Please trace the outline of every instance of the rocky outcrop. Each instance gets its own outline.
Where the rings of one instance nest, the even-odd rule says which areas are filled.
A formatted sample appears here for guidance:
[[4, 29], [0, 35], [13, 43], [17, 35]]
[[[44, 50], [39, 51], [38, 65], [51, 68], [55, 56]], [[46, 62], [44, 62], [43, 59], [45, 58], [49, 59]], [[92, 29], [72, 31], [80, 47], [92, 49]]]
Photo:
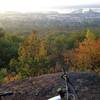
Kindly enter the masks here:
[[[2, 100], [47, 100], [47, 99], [52, 97], [56, 95], [57, 95], [57, 94], [56, 90], [60, 87], [64, 87], [65, 86], [64, 84], [64, 80], [62, 79], [61, 78], [62, 73], [56, 73], [58, 74], [53, 74], [43, 75], [38, 77], [30, 78], [24, 80], [16, 81], [6, 84], [1, 85], [0, 88], [0, 92], [11, 91], [13, 91], [13, 95], [2, 97]], [[69, 79], [71, 83], [72, 83], [80, 98], [80, 100], [100, 100], [100, 77], [95, 75], [96, 74], [86, 73], [69, 73]]]

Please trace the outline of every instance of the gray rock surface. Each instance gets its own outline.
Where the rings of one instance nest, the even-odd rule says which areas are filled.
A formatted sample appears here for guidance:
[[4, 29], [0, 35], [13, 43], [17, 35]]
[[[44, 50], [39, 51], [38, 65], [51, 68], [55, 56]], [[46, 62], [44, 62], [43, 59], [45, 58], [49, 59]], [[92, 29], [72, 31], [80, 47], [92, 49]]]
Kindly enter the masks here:
[[[62, 73], [58, 73], [56, 74], [50, 74], [44, 75], [37, 77], [32, 78], [28, 78], [24, 80], [16, 81], [6, 84], [1, 85], [0, 88], [0, 92], [11, 91], [13, 91], [14, 94], [10, 96], [8, 96], [2, 97], [2, 100], [47, 100], [47, 99], [57, 95], [57, 92], [56, 92], [58, 88], [66, 86], [64, 84], [64, 80], [62, 79], [61, 78]], [[76, 73], [72, 72], [74, 73], [69, 73], [69, 79], [71, 83], [72, 83], [80, 98], [80, 100], [100, 100], [100, 76], [98, 76], [92, 73]]]

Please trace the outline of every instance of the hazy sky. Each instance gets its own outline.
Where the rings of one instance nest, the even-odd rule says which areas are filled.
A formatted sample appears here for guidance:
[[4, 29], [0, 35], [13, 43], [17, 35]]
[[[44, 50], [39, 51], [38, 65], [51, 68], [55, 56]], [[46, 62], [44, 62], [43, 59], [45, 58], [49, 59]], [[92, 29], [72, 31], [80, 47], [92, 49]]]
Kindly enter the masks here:
[[29, 12], [34, 11], [32, 12], [37, 11], [46, 11], [47, 9], [51, 9], [55, 7], [59, 7], [57, 8], [64, 6], [68, 7], [70, 6], [83, 5], [87, 5], [100, 4], [100, 0], [0, 0], [0, 11], [18, 11], [25, 12]]

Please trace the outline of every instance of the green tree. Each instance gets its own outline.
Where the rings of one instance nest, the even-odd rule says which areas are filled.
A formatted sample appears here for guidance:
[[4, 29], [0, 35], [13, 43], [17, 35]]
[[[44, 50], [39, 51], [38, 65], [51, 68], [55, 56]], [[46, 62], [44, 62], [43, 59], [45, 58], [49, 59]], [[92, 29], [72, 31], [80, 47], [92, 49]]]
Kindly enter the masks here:
[[88, 39], [95, 40], [96, 39], [96, 35], [88, 29], [87, 28], [86, 38]]
[[16, 74], [17, 74], [19, 70], [18, 71], [19, 67], [18, 69], [19, 65], [18, 61], [14, 58], [13, 57], [10, 61], [9, 66], [9, 70], [12, 72], [16, 72]]
[[6, 67], [7, 68], [10, 61], [13, 57], [16, 58], [18, 57], [18, 51], [19, 45], [21, 42], [21, 38], [20, 40], [19, 36], [10, 34], [5, 34], [5, 36], [0, 38], [0, 67]]
[[5, 32], [3, 28], [0, 28], [0, 38], [4, 36], [5, 34]]
[[4, 77], [6, 76], [7, 72], [8, 71], [4, 68], [3, 68], [1, 69], [0, 70], [0, 83], [4, 82]]

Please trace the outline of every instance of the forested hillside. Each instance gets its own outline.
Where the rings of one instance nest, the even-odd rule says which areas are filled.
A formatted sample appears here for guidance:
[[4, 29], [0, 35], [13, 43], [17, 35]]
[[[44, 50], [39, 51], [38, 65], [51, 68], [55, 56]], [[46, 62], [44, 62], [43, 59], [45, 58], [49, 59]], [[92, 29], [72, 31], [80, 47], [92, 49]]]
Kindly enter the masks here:
[[63, 33], [63, 32], [52, 34], [53, 33], [46, 35], [41, 36], [36, 32], [34, 31], [30, 34], [25, 35], [5, 33], [5, 32], [1, 27], [0, 32], [1, 32], [0, 35], [0, 82], [9, 82], [14, 80], [18, 80], [26, 78], [32, 76], [32, 77], [37, 76], [44, 74], [60, 72], [62, 71], [62, 66], [65, 66], [66, 70], [69, 69], [69, 71], [85, 71], [94, 72], [98, 74], [100, 74], [100, 36], [99, 38], [100, 33], [92, 32], [91, 30], [87, 29], [82, 32], [73, 32], [69, 34]]
[[100, 13], [95, 11], [91, 9], [87, 11], [83, 12], [83, 9], [80, 10], [76, 10], [71, 13], [66, 14], [68, 13], [63, 14], [55, 12], [41, 13], [28, 13], [10, 12], [0, 13], [0, 66], [0, 82], [10, 82], [10, 81], [23, 79], [32, 76], [38, 76], [44, 74], [60, 72], [62, 71], [62, 66], [65, 66], [66, 70], [73, 71], [91, 71], [97, 73], [95, 74], [100, 74], [100, 21]]

